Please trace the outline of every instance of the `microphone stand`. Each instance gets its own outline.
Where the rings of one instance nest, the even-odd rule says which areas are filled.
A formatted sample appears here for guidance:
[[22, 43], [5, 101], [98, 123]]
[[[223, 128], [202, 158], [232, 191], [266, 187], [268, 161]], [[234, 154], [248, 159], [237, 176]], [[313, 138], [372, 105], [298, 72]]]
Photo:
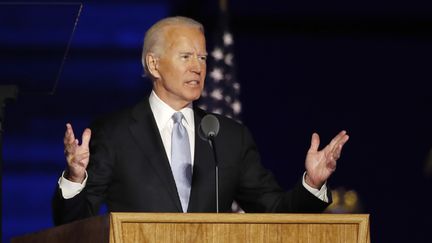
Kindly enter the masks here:
[[209, 144], [213, 151], [214, 158], [215, 164], [215, 182], [216, 200], [216, 213], [219, 213], [219, 183], [218, 162], [216, 150], [214, 140], [214, 134], [209, 134], [208, 138]]

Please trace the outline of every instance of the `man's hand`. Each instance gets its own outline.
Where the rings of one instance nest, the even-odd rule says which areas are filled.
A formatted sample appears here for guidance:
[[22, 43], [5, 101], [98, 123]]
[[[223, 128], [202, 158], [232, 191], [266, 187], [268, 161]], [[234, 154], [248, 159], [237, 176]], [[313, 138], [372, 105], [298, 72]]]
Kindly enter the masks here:
[[84, 131], [82, 135], [82, 142], [79, 146], [79, 141], [75, 137], [71, 124], [67, 123], [66, 126], [66, 130], [64, 138], [64, 151], [67, 162], [67, 167], [65, 175], [65, 178], [71, 181], [79, 183], [83, 182], [85, 178], [85, 173], [89, 160], [90, 155], [89, 150], [89, 143], [91, 136], [91, 130], [87, 128]]
[[349, 137], [346, 133], [346, 131], [341, 131], [337, 136], [333, 138], [329, 144], [323, 149], [319, 151], [320, 139], [318, 133], [313, 133], [311, 141], [311, 145], [307, 153], [305, 165], [306, 169], [306, 173], [305, 182], [310, 186], [319, 190], [325, 182], [336, 169], [336, 161], [339, 159], [343, 145], [348, 141]]

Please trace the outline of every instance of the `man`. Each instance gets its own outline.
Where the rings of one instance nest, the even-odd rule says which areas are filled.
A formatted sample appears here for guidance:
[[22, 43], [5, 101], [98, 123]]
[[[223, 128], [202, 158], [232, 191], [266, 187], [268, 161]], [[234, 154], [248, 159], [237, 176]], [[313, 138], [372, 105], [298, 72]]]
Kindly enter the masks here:
[[[109, 211], [154, 212], [216, 212], [214, 160], [209, 144], [198, 136], [198, 127], [206, 112], [193, 106], [192, 102], [199, 98], [203, 89], [206, 72], [206, 60], [207, 56], [203, 26], [190, 18], [174, 17], [160, 20], [148, 30], [145, 36], [142, 59], [144, 70], [153, 82], [153, 91], [148, 97], [131, 109], [113, 115], [94, 124], [91, 129], [84, 129], [81, 146], [75, 137], [72, 126], [68, 123], [64, 139], [67, 167], [59, 182], [53, 201], [54, 220], [57, 225], [97, 214], [101, 203], [106, 201]], [[325, 209], [330, 202], [325, 183], [336, 167], [336, 161], [339, 157], [343, 146], [348, 139], [345, 131], [340, 132], [324, 149], [319, 151], [319, 135], [313, 134], [310, 148], [306, 157], [306, 171], [300, 183], [287, 193], [279, 187], [270, 173], [262, 167], [257, 149], [247, 128], [230, 119], [216, 115], [220, 123], [220, 131], [216, 139], [219, 164], [219, 208], [221, 212], [229, 212], [234, 199], [247, 212], [319, 212]]]

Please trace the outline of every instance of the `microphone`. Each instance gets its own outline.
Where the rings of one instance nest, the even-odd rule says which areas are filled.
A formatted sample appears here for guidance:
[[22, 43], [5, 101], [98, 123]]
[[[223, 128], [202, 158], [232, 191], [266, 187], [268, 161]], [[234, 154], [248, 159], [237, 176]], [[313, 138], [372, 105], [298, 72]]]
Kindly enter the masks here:
[[209, 141], [207, 140], [212, 139], [218, 135], [219, 129], [220, 127], [218, 119], [213, 115], [209, 114], [205, 115], [207, 116], [204, 116], [200, 123], [199, 134], [202, 140]]
[[207, 115], [203, 117], [200, 124], [198, 133], [201, 138], [202, 139], [209, 142], [210, 147], [212, 148], [214, 160], [215, 162], [215, 181], [216, 201], [216, 213], [219, 213], [219, 186], [218, 165], [218, 161], [217, 156], [214, 139], [218, 134], [220, 126], [218, 119], [213, 115], [209, 114], [207, 114]]

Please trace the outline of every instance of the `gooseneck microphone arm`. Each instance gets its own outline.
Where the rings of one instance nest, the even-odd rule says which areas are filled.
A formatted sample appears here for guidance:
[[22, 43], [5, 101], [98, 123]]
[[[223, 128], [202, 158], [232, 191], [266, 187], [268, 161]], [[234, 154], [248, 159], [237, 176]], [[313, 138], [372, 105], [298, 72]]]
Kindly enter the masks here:
[[219, 213], [219, 180], [218, 165], [218, 161], [215, 144], [214, 139], [215, 136], [212, 134], [208, 136], [208, 140], [209, 144], [213, 151], [214, 158], [215, 164], [215, 187], [216, 205], [216, 213]]
[[209, 144], [212, 150], [213, 155], [215, 164], [215, 187], [216, 207], [216, 213], [219, 213], [219, 180], [218, 163], [217, 152], [214, 139], [218, 134], [220, 126], [218, 119], [214, 115], [208, 114], [201, 120], [199, 131], [198, 131], [200, 136], [204, 141], [208, 141]]

